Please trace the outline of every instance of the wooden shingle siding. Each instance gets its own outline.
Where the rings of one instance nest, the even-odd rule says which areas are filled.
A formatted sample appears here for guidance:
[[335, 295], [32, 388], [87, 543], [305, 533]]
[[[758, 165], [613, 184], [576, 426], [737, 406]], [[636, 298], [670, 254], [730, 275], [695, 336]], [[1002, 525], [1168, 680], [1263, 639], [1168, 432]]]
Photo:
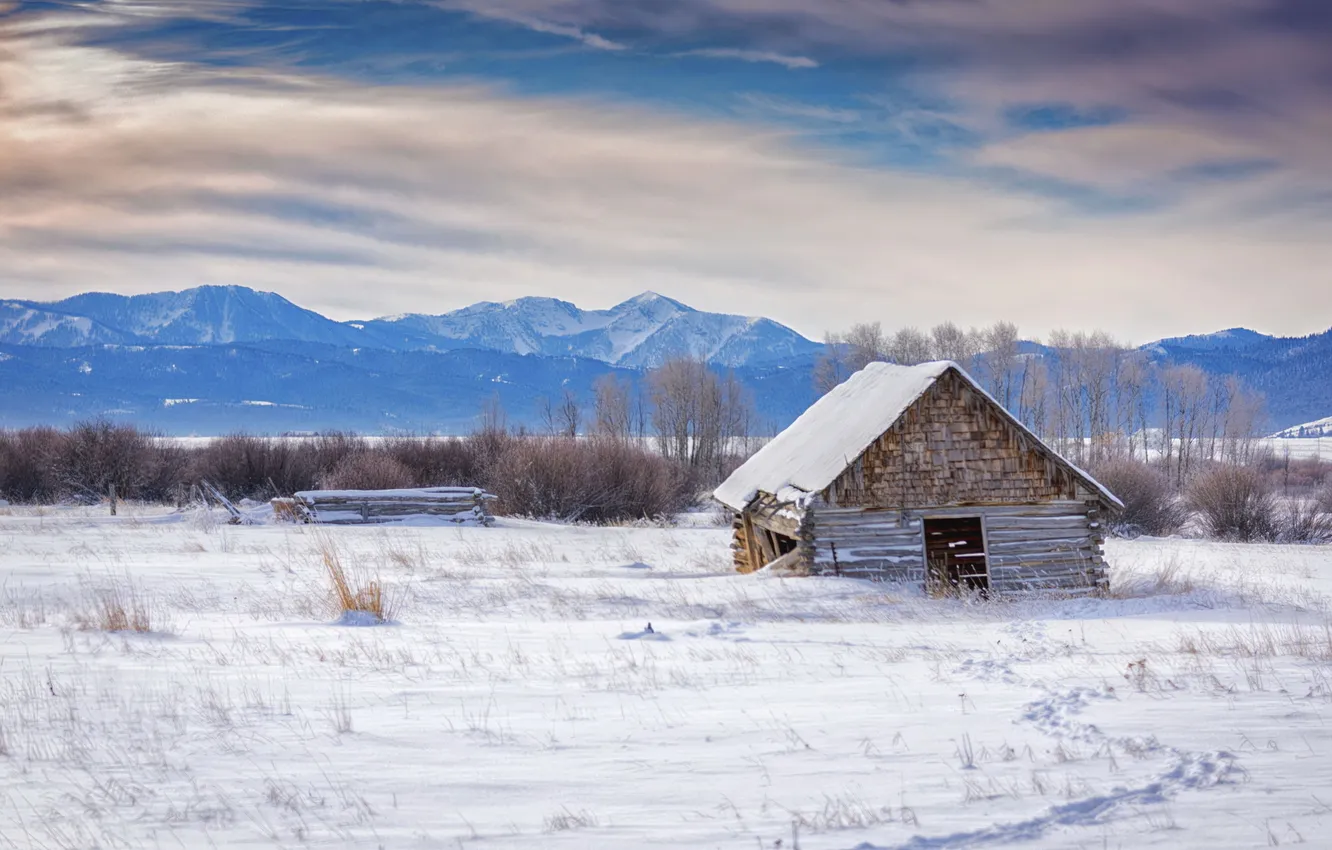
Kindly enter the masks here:
[[1044, 448], [1018, 430], [990, 402], [952, 371], [945, 373], [900, 419], [859, 457], [851, 461], [849, 467], [828, 489], [828, 502], [841, 506], [908, 508], [976, 503], [1028, 503], [1080, 498], [1086, 491]]

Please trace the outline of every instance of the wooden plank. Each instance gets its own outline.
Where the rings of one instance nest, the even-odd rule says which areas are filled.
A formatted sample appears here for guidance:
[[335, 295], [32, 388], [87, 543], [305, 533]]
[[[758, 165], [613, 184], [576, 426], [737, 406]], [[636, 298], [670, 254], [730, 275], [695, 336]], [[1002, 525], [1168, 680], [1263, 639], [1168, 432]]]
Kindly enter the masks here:
[[797, 518], [781, 514], [766, 517], [755, 514], [750, 516], [753, 525], [794, 539], [800, 535], [800, 522]]

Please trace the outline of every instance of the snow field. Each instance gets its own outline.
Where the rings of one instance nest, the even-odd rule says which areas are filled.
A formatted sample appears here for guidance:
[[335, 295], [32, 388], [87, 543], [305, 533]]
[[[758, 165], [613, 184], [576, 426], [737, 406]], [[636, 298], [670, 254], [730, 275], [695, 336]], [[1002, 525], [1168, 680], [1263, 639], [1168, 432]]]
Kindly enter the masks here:
[[[1181, 540], [1110, 541], [1114, 597], [1104, 600], [928, 601], [907, 590], [842, 579], [791, 579], [730, 573], [726, 528], [579, 528], [501, 519], [495, 528], [226, 526], [205, 515], [0, 508], [0, 847], [681, 847], [923, 848], [1012, 846], [1046, 848], [1324, 846], [1332, 831], [1332, 551], [1325, 547], [1239, 546]], [[362, 578], [377, 577], [396, 604], [397, 623], [366, 628], [334, 625], [318, 546], [327, 540]], [[110, 588], [150, 612], [150, 633], [97, 630], [95, 605]]]

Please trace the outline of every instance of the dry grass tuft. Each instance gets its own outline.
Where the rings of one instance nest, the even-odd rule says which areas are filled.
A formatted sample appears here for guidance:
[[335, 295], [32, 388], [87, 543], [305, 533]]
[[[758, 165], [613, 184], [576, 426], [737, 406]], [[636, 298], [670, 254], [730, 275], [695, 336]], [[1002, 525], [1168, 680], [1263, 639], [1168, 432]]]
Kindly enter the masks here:
[[1118, 599], [1126, 599], [1165, 596], [1178, 596], [1192, 594], [1200, 588], [1194, 578], [1185, 572], [1177, 556], [1155, 566], [1154, 570], [1148, 573], [1130, 576], [1123, 580], [1112, 585], [1108, 593], [1109, 598]]
[[153, 613], [151, 601], [132, 581], [127, 578], [105, 584], [90, 591], [85, 609], [74, 616], [79, 629], [111, 632], [125, 632], [148, 633], [153, 631]]
[[386, 594], [380, 579], [354, 570], [349, 572], [335, 543], [328, 536], [318, 536], [317, 547], [329, 581], [330, 602], [335, 614], [344, 618], [370, 620], [376, 623], [386, 623], [394, 621], [397, 611], [396, 598], [391, 594]]
[[552, 814], [546, 816], [543, 820], [543, 831], [548, 833], [598, 827], [599, 822], [596, 816], [586, 810], [574, 812], [565, 807]]

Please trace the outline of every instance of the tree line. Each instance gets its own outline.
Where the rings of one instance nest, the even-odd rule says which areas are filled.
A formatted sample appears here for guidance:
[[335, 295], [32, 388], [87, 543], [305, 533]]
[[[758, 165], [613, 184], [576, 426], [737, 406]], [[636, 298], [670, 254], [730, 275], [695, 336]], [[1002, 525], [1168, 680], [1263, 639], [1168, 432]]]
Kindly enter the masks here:
[[1003, 320], [988, 327], [965, 330], [948, 321], [927, 332], [911, 327], [886, 334], [878, 322], [857, 324], [844, 332], [827, 334], [825, 351], [815, 367], [816, 389], [825, 393], [872, 360], [911, 365], [934, 360], [952, 360], [962, 366], [1000, 403], [1028, 427], [1076, 463], [1094, 468], [1121, 459], [1159, 462], [1178, 488], [1188, 482], [1203, 461], [1251, 462], [1265, 414], [1264, 399], [1235, 376], [1213, 377], [1194, 365], [1161, 362], [1101, 331], [1054, 331], [1045, 342], [1021, 340], [1017, 325]]

